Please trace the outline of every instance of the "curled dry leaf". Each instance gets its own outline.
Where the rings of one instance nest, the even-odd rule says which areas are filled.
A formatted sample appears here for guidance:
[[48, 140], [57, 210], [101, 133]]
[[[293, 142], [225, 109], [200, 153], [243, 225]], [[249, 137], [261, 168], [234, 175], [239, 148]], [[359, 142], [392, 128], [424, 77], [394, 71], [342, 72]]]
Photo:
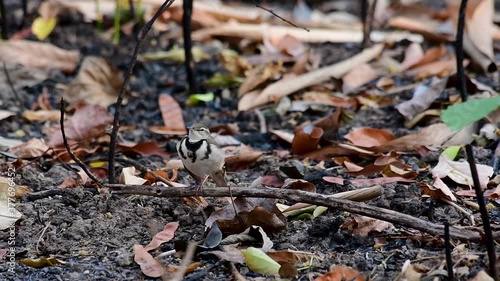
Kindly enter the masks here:
[[327, 67], [321, 68], [290, 79], [283, 79], [268, 86], [259, 94], [255, 94], [255, 98], [249, 99], [251, 98], [245, 99], [244, 104], [241, 99], [238, 105], [238, 110], [247, 110], [279, 99], [284, 96], [286, 96], [304, 88], [314, 85], [332, 77], [339, 77], [344, 75], [357, 66], [370, 61], [379, 55], [382, 51], [384, 47], [382, 44], [378, 44], [348, 59]]
[[349, 267], [345, 266], [332, 266], [329, 272], [324, 275], [317, 278], [313, 281], [340, 281], [344, 280], [359, 281], [369, 281], [373, 280], [371, 279], [357, 271]]
[[405, 51], [404, 58], [405, 59], [401, 62], [401, 66], [405, 69], [407, 69], [420, 62], [424, 57], [424, 52], [420, 43], [412, 42]]
[[59, 121], [60, 117], [60, 111], [58, 110], [39, 110], [35, 111], [31, 110], [26, 110], [22, 113], [23, 117], [29, 121], [34, 122]]
[[185, 124], [182, 113], [182, 109], [174, 98], [170, 95], [166, 94], [163, 94], [159, 96], [158, 102], [163, 121], [165, 125], [163, 130], [171, 133], [177, 135], [183, 135], [187, 133]]
[[287, 34], [281, 35], [272, 35], [264, 32], [263, 43], [269, 53], [283, 53], [294, 57], [298, 57], [304, 53], [306, 49], [303, 43], [295, 37], [291, 35]]
[[[473, 184], [470, 168], [468, 162], [462, 162], [454, 161], [443, 155], [440, 155], [438, 164], [432, 169], [433, 176], [441, 178], [448, 177], [458, 184], [472, 186]], [[493, 167], [482, 164], [476, 164], [478, 174], [480, 183], [482, 188], [486, 188], [490, 176], [493, 175]]]
[[466, 21], [466, 28], [467, 34], [475, 46], [478, 49], [489, 58], [494, 58], [493, 45], [493, 35], [495, 32], [495, 25], [493, 24], [493, 20], [495, 11], [494, 2], [493, 0], [482, 0], [476, 5], [471, 5], [467, 10], [468, 17]]
[[117, 144], [117, 148], [121, 151], [125, 153], [136, 153], [143, 156], [148, 156], [155, 155], [160, 157], [167, 158], [169, 157], [169, 154], [162, 150], [159, 146], [155, 141], [148, 141], [144, 142], [137, 143], [133, 142], [125, 142], [119, 143]]
[[[69, 144], [78, 143], [91, 140], [91, 139], [105, 135], [106, 129], [113, 122], [113, 118], [109, 113], [106, 108], [98, 105], [84, 105], [77, 108], [73, 116], [64, 121], [64, 125], [67, 139]], [[52, 134], [48, 145], [51, 147], [61, 146], [63, 143], [62, 132], [58, 129], [55, 133]]]
[[27, 142], [11, 148], [9, 150], [10, 153], [12, 153], [21, 158], [34, 158], [39, 157], [47, 153], [49, 149], [49, 146], [45, 143], [46, 142], [42, 139], [32, 138], [34, 139], [31, 139]]
[[348, 140], [355, 145], [363, 147], [372, 147], [381, 145], [386, 143], [395, 139], [394, 135], [390, 131], [382, 129], [368, 128], [356, 128], [346, 135], [344, 137]]
[[9, 40], [0, 42], [0, 61], [3, 61], [8, 64], [18, 64], [29, 67], [33, 67], [45, 69], [51, 69], [56, 68], [66, 72], [73, 72], [80, 59], [80, 53], [77, 51], [70, 51], [59, 48], [51, 44], [24, 40]]
[[116, 102], [123, 83], [122, 73], [108, 60], [101, 57], [89, 56], [84, 58], [76, 79], [71, 83], [68, 86], [63, 96], [68, 103], [74, 103], [82, 101], [89, 104], [94, 104], [106, 107]]
[[121, 184], [136, 185], [140, 185], [144, 184], [147, 180], [136, 176], [136, 171], [135, 167], [127, 167], [123, 168], [121, 173], [120, 176], [120, 180], [119, 180]]
[[444, 78], [440, 79], [435, 77], [433, 77], [429, 84], [425, 83], [420, 84], [414, 91], [413, 96], [411, 100], [405, 101], [397, 105], [396, 108], [407, 120], [411, 120], [420, 113], [424, 111], [429, 108], [434, 101], [444, 90], [448, 80], [448, 78]]
[[378, 75], [371, 65], [367, 63], [365, 63], [357, 66], [350, 70], [347, 74], [342, 77], [343, 82], [342, 89], [342, 93], [350, 93], [355, 92], [358, 88], [375, 79]]
[[351, 234], [366, 237], [371, 233], [375, 232], [380, 233], [389, 230], [393, 229], [395, 227], [391, 223], [376, 219], [370, 218], [370, 217], [355, 215], [353, 215], [340, 226], [343, 228], [348, 229]]
[[162, 276], [165, 272], [165, 267], [157, 260], [150, 254], [148, 252], [142, 245], [133, 245], [134, 257], [134, 261], [140, 265], [141, 270], [146, 276], [153, 277], [158, 277]]
[[456, 202], [457, 200], [456, 198], [447, 185], [438, 177], [434, 177], [434, 182], [432, 186], [424, 182], [416, 184], [421, 188], [422, 188], [422, 193], [435, 199], [447, 199], [445, 200]]
[[255, 150], [250, 147], [245, 145], [240, 145], [242, 146], [224, 147], [223, 149], [226, 154], [225, 163], [226, 169], [230, 171], [246, 168], [257, 160], [264, 152]]
[[170, 241], [174, 236], [175, 232], [179, 226], [179, 222], [171, 222], [167, 224], [166, 224], [163, 230], [159, 233], [155, 234], [152, 240], [148, 245], [144, 247], [144, 250], [149, 251], [157, 248], [163, 243]]
[[323, 129], [316, 127], [313, 125], [308, 125], [295, 131], [295, 135], [292, 142], [292, 153], [298, 155], [307, 153], [315, 150], [318, 148], [319, 142], [323, 133]]
[[238, 94], [240, 97], [256, 88], [271, 79], [277, 79], [281, 77], [285, 70], [282, 63], [268, 63], [270, 64], [265, 64], [257, 66], [253, 69], [246, 72], [246, 78], [244, 83], [239, 87]]

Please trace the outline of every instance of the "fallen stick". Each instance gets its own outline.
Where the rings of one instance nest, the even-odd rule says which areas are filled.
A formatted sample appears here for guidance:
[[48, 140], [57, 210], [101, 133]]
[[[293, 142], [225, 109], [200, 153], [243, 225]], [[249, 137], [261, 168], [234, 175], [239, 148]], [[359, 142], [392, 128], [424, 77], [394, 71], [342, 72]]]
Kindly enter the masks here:
[[[276, 198], [328, 207], [337, 210], [350, 212], [356, 214], [370, 217], [400, 225], [406, 227], [416, 229], [429, 234], [439, 236], [444, 235], [444, 225], [432, 223], [415, 217], [390, 210], [343, 199], [335, 198], [325, 195], [297, 190], [266, 188], [252, 188], [232, 187], [231, 189], [233, 196], [238, 197]], [[228, 188], [208, 188], [198, 191], [194, 187], [182, 188], [155, 186], [125, 185], [118, 184], [107, 185], [114, 194], [128, 194], [145, 195], [159, 197], [181, 197], [196, 196], [219, 197], [227, 197], [231, 195]], [[481, 242], [481, 232], [464, 228], [450, 227], [450, 238], [464, 241]], [[500, 242], [500, 233], [495, 233], [495, 240]]]

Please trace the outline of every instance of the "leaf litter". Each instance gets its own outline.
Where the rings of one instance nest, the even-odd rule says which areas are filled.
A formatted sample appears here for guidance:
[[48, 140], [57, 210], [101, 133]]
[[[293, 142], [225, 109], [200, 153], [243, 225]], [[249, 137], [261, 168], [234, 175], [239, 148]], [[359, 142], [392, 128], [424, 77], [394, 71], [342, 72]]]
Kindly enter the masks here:
[[[456, 60], [451, 44], [457, 7], [450, 5], [442, 10], [403, 4], [398, 9], [381, 3], [377, 9], [378, 27], [391, 26], [423, 35], [374, 30], [371, 35], [375, 42], [392, 42], [353, 52], [350, 44], [317, 45], [312, 42], [361, 42], [361, 31], [358, 19], [346, 24], [327, 10], [315, 17], [308, 17], [307, 7], [296, 5], [295, 14], [310, 31], [284, 25], [259, 8], [195, 1], [193, 34], [204, 51], [216, 50], [227, 53], [226, 43], [237, 50], [215, 61], [201, 55], [196, 73], [208, 78], [223, 75], [246, 80], [227, 86], [207, 84], [200, 95], [187, 96], [183, 75], [172, 69], [181, 69], [180, 59], [168, 62], [143, 60], [132, 76], [131, 94], [122, 116], [118, 152], [140, 162], [176, 185], [192, 185], [192, 180], [176, 162], [175, 143], [186, 133], [185, 124], [204, 122], [216, 132], [216, 140], [225, 146], [229, 184], [259, 186], [254, 180], [263, 175], [262, 183], [273, 188], [297, 188], [320, 194], [337, 194], [342, 191], [382, 185], [386, 191], [374, 204], [416, 216], [434, 215], [460, 222], [461, 214], [447, 200], [459, 205], [463, 196], [470, 196], [470, 172], [459, 151], [456, 162], [438, 154], [448, 146], [468, 144], [476, 139], [477, 121], [496, 123], [493, 116], [483, 120], [488, 111], [462, 123], [471, 126], [452, 131], [438, 119], [444, 108], [459, 102], [451, 81], [455, 71]], [[24, 144], [1, 151], [6, 157], [0, 165], [19, 168], [17, 181], [37, 191], [61, 188], [68, 191], [62, 197], [34, 199], [55, 209], [41, 215], [53, 226], [37, 221], [32, 201], [22, 201], [18, 206], [24, 215], [17, 224], [31, 240], [46, 226], [55, 235], [50, 242], [40, 239], [38, 244], [51, 256], [80, 251], [80, 257], [66, 257], [77, 260], [85, 255], [82, 244], [92, 251], [91, 258], [99, 262], [112, 251], [112, 262], [137, 274], [139, 267], [146, 276], [159, 277], [177, 269], [169, 252], [158, 255], [164, 249], [171, 249], [172, 231], [160, 227], [168, 221], [179, 220], [178, 241], [187, 243], [205, 237], [202, 245], [213, 250], [223, 241], [221, 235], [250, 235], [245, 231], [259, 226], [268, 245], [264, 251], [258, 249], [262, 241], [220, 247], [217, 257], [237, 263], [237, 270], [290, 277], [319, 272], [317, 280], [367, 279], [390, 280], [400, 272], [408, 279], [434, 273], [420, 264], [387, 259], [394, 270], [381, 271], [378, 264], [357, 254], [360, 247], [376, 256], [375, 246], [391, 252], [392, 243], [431, 243], [432, 239], [426, 240], [384, 222], [314, 206], [311, 213], [285, 217], [278, 206], [286, 205], [273, 199], [236, 198], [237, 215], [227, 199], [207, 200], [199, 206], [186, 199], [146, 198], [104, 198], [104, 193], [85, 198], [81, 186], [89, 188], [87, 177], [67, 166], [70, 158], [62, 147], [62, 139], [58, 126], [58, 100], [62, 95], [70, 104], [65, 124], [68, 140], [76, 155], [97, 172], [99, 168], [106, 176], [105, 162], [114, 102], [122, 84], [122, 73], [130, 51], [101, 40], [95, 41], [93, 26], [86, 25], [86, 34], [75, 33], [81, 21], [56, 23], [57, 29], [36, 31], [37, 36], [48, 36], [45, 43], [23, 40], [6, 40], [0, 49], [16, 56], [0, 57], [4, 62], [63, 73], [71, 77], [52, 76], [58, 86], [43, 80], [20, 90], [25, 103], [38, 111], [22, 110], [25, 119], [18, 119], [15, 98], [6, 98], [0, 125], [7, 137], [19, 139]], [[467, 30], [473, 48], [465, 50], [470, 55], [466, 69], [477, 76], [472, 65], [489, 72], [487, 65], [471, 50], [476, 49], [491, 62], [494, 36], [491, 1], [484, 0], [469, 6]], [[490, 165], [491, 149], [476, 142], [481, 184], [490, 200], [498, 200], [498, 187], [489, 178], [497, 171]], [[176, 1], [175, 7], [164, 14], [153, 28], [167, 30], [168, 40], [177, 40], [181, 7]], [[75, 77], [80, 58], [80, 45], [60, 41], [59, 24], [98, 49], [86, 54]], [[131, 171], [120, 166], [127, 184], [159, 184], [151, 173]], [[498, 85], [480, 72], [472, 83], [493, 95], [497, 95]], [[83, 13], [86, 19], [97, 20], [94, 8], [79, 2], [65, 4]], [[147, 47], [143, 54], [156, 54], [160, 51], [180, 51], [160, 40]], [[228, 274], [220, 269], [210, 272], [194, 261], [187, 270], [220, 277]], [[61, 216], [74, 223], [67, 230], [73, 238], [71, 242], [59, 234]], [[156, 1], [144, 1], [145, 19], [157, 6]], [[292, 250], [274, 251], [285, 248], [314, 251], [304, 254], [309, 264]], [[460, 261], [462, 276], [475, 277], [476, 271], [468, 272], [467, 264]], [[333, 59], [320, 54], [331, 48], [339, 48]], [[440, 211], [430, 215], [429, 200], [433, 200]], [[142, 246], [153, 233], [158, 233], [151, 247]], [[101, 7], [102, 16], [110, 18], [108, 3]], [[79, 245], [86, 235], [93, 235], [89, 228], [100, 234]], [[412, 261], [419, 255], [410, 249], [405, 258]], [[426, 263], [434, 267], [441, 260], [430, 257]], [[301, 211], [310, 208], [299, 201], [294, 208]], [[428, 46], [428, 39], [441, 41], [437, 47]], [[57, 262], [48, 260], [39, 266], [57, 266]], [[85, 213], [84, 219], [73, 217], [72, 213]], [[132, 264], [131, 247], [139, 266]], [[26, 274], [40, 274], [32, 269], [23, 269]], [[28, 252], [34, 245], [25, 240]], [[343, 265], [326, 267], [340, 260]], [[61, 13], [73, 13], [64, 6]], [[464, 252], [476, 250], [473, 244]], [[294, 160], [293, 172], [288, 160]], [[202, 258], [202, 264], [214, 263]], [[204, 236], [205, 225], [211, 230]], [[257, 107], [263, 116], [254, 114]], [[20, 160], [29, 164], [19, 167]], [[64, 182], [55, 187], [53, 181]]]

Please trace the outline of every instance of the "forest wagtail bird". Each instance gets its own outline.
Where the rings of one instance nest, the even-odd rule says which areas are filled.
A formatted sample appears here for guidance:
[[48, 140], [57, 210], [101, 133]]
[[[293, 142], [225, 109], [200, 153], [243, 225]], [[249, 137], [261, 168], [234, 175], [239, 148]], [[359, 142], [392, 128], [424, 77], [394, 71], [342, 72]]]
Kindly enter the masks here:
[[218, 187], [227, 187], [225, 168], [224, 169], [225, 159], [225, 153], [219, 146], [211, 135], [209, 129], [201, 123], [196, 123], [189, 127], [188, 128], [189, 132], [177, 145], [177, 151], [186, 170], [195, 180], [198, 186], [198, 189], [202, 189], [205, 182], [209, 175]]

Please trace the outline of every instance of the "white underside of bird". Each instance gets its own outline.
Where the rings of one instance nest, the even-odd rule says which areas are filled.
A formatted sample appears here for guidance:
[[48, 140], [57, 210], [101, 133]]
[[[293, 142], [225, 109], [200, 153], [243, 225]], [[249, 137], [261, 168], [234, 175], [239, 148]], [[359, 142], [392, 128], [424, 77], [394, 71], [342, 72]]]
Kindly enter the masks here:
[[180, 142], [177, 149], [179, 152], [181, 160], [187, 170], [201, 178], [211, 175], [223, 169], [225, 156], [224, 152], [217, 146], [212, 144], [209, 144], [207, 140], [190, 141], [189, 137], [185, 137]]

